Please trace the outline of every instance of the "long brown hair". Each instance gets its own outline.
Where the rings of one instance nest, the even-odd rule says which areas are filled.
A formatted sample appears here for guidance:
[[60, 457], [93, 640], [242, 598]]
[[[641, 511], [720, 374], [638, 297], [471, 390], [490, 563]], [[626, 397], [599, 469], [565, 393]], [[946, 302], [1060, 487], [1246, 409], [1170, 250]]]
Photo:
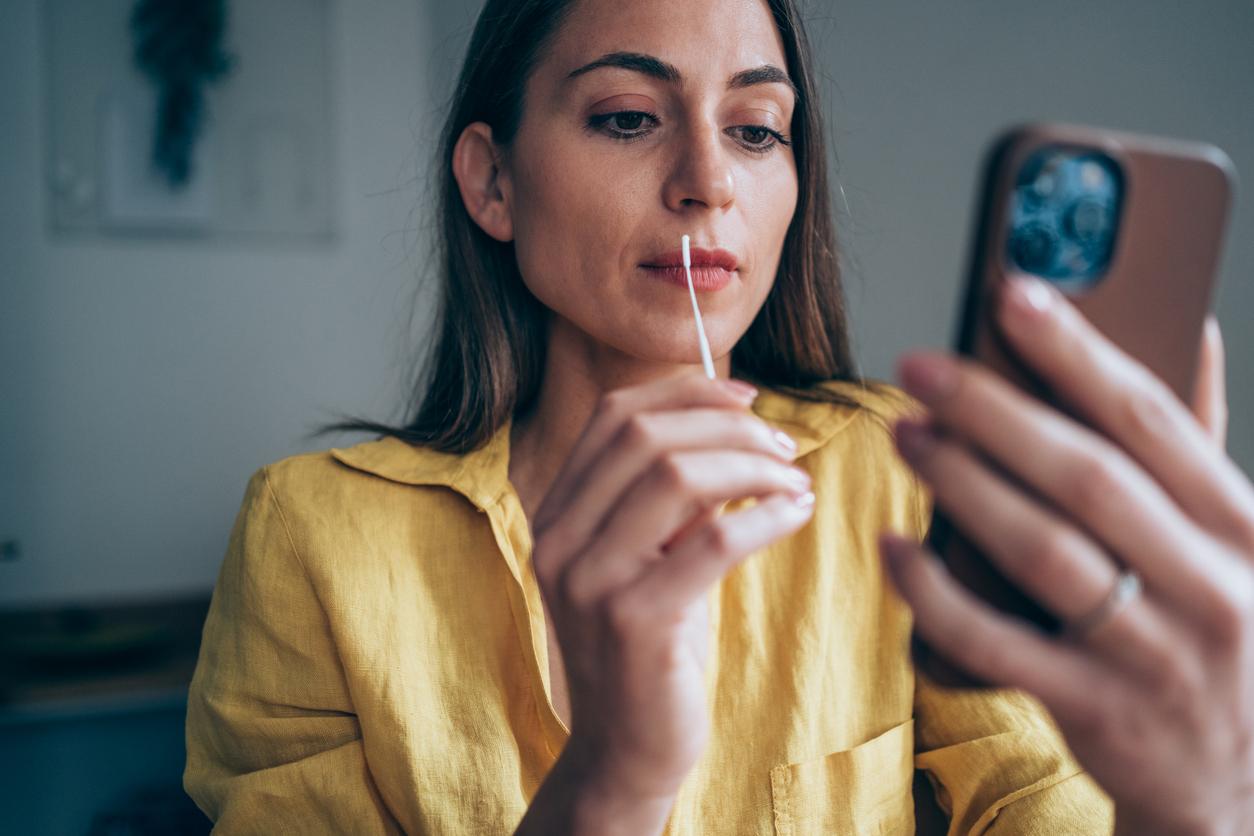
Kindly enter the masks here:
[[[372, 432], [451, 453], [464, 453], [481, 447], [512, 416], [525, 413], [536, 398], [544, 371], [549, 310], [528, 291], [519, 272], [512, 243], [500, 243], [481, 230], [465, 209], [452, 170], [453, 149], [465, 127], [480, 120], [491, 126], [495, 142], [507, 147], [515, 136], [523, 114], [525, 85], [538, 58], [556, 33], [574, 0], [488, 0], [476, 23], [439, 143], [437, 246], [440, 282], [436, 337], [430, 357], [424, 358], [413, 394], [411, 416], [402, 427], [354, 419], [326, 426], [320, 432], [343, 430]], [[823, 125], [818, 109], [811, 51], [794, 0], [766, 0], [783, 41], [787, 67], [797, 93], [791, 132], [799, 184], [797, 205], [784, 242], [776, 279], [760, 311], [731, 354], [732, 376], [806, 400], [861, 407], [843, 392], [821, 386], [825, 381], [846, 380], [874, 386], [858, 377], [848, 341], [847, 316], [831, 213]]]

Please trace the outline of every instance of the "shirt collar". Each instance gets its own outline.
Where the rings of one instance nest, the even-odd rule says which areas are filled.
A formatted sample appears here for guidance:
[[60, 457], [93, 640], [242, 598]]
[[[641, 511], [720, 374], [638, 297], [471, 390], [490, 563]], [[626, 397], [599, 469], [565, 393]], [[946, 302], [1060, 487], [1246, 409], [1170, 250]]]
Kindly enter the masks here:
[[[403, 484], [446, 486], [459, 492], [482, 510], [496, 503], [507, 489], [511, 422], [507, 421], [484, 446], [465, 454], [451, 454], [413, 445], [392, 437], [331, 450], [330, 454], [340, 462], [357, 470]], [[844, 428], [855, 417], [857, 410], [828, 403], [805, 401], [764, 388], [751, 408], [759, 417], [790, 435], [798, 444], [798, 459], [820, 447]], [[832, 382], [824, 385], [863, 402], [868, 391], [854, 383]]]

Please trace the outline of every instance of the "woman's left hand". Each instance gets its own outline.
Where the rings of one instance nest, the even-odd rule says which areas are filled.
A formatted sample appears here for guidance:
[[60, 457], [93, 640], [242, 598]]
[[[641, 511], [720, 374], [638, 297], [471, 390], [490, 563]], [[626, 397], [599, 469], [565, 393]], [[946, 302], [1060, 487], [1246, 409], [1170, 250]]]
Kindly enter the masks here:
[[1004, 335], [1018, 355], [1094, 430], [1035, 400], [981, 366], [943, 353], [912, 354], [900, 364], [903, 386], [928, 407], [927, 421], [904, 420], [896, 427], [901, 454], [932, 488], [935, 503], [1009, 578], [1066, 624], [1076, 625], [1103, 607], [1125, 567], [1140, 576], [1143, 593], [1091, 628], [1051, 637], [1020, 620], [1009, 618], [974, 597], [917, 544], [886, 534], [880, 541], [894, 583], [914, 611], [916, 631], [932, 648], [985, 681], [1031, 692], [1050, 710], [1078, 760], [1115, 800], [1118, 833], [1254, 833], [1254, 486], [1223, 451], [1226, 417], [1222, 353], [1217, 323], [1208, 320], [1192, 414], [1164, 383], [1099, 333], [1063, 296], [1040, 281], [1007, 282], [997, 314]]

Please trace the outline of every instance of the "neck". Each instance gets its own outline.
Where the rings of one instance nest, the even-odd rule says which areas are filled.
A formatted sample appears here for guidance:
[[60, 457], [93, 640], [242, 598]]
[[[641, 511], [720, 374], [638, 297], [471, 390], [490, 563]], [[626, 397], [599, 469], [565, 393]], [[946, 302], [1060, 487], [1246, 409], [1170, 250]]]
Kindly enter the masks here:
[[[650, 361], [631, 356], [595, 340], [559, 316], [551, 319], [543, 380], [535, 403], [526, 415], [516, 416], [511, 429], [509, 467], [509, 479], [519, 494], [525, 515], [531, 519], [574, 447], [602, 396], [615, 390], [690, 372], [694, 365]], [[730, 356], [714, 359], [715, 372], [719, 378], [729, 377]]]

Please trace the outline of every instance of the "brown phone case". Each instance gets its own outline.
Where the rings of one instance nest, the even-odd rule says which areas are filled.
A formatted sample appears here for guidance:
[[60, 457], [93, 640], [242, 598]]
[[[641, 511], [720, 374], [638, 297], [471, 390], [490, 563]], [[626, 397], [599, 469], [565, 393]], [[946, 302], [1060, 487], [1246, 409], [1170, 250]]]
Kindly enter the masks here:
[[[1162, 378], [1186, 404], [1191, 399], [1202, 331], [1210, 302], [1236, 177], [1228, 156], [1214, 146], [1070, 125], [1033, 123], [1004, 133], [986, 155], [976, 232], [971, 250], [967, 283], [956, 347], [1035, 396], [1074, 416], [1013, 354], [991, 317], [999, 285], [1020, 268], [1008, 256], [1011, 198], [1019, 171], [1041, 149], [1095, 151], [1114, 163], [1122, 189], [1114, 241], [1106, 267], [1093, 287], [1080, 291], [1064, 291], [1072, 303], [1106, 335]], [[935, 509], [927, 539], [929, 548], [942, 557], [952, 575], [998, 609], [1037, 624], [1048, 633], [1060, 630], [1058, 620], [1013, 585], [959, 532], [939, 509]], [[937, 683], [954, 687], [979, 687], [984, 685], [948, 663], [917, 638], [913, 642], [914, 659], [920, 670]]]

